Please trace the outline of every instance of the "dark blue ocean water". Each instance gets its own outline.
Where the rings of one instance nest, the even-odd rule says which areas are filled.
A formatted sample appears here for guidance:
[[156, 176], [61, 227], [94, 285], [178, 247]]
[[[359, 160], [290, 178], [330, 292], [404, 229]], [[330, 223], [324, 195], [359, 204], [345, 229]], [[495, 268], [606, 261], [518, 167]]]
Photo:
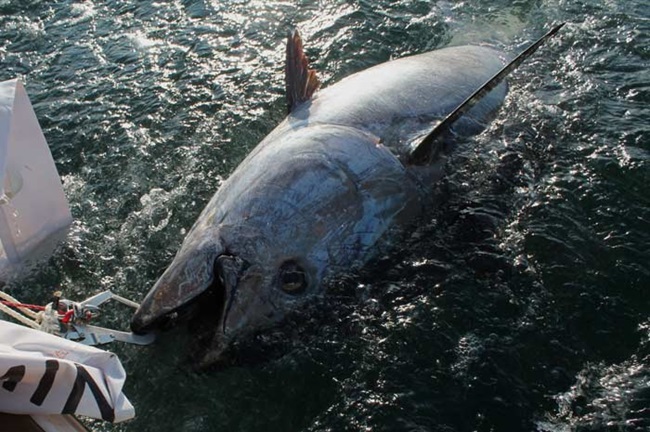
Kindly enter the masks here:
[[[447, 176], [438, 189], [440, 204], [393, 254], [380, 259], [360, 275], [348, 275], [332, 286], [327, 300], [258, 339], [248, 363], [200, 375], [186, 369], [185, 331], [171, 331], [147, 349], [113, 344], [129, 373], [126, 392], [137, 409], [137, 419], [117, 426], [88, 422], [95, 431], [328, 431], [353, 430], [452, 431], [650, 431], [650, 5], [646, 0], [444, 1], [405, 0], [355, 1], [52, 1], [0, 0], [0, 79], [23, 79], [57, 164], [76, 219], [68, 240], [49, 262], [9, 282], [7, 288], [26, 301], [45, 301], [57, 284], [74, 300], [107, 288], [137, 301], [145, 294], [169, 262], [202, 207], [237, 164], [284, 117], [283, 80], [284, 36], [291, 25], [301, 28], [307, 49], [326, 86], [349, 74], [388, 59], [464, 43], [489, 43], [513, 54], [558, 21], [569, 22], [560, 34], [512, 76], [510, 96], [487, 132], [464, 144], [450, 161]], [[108, 325], [127, 326], [129, 310], [108, 311]]]

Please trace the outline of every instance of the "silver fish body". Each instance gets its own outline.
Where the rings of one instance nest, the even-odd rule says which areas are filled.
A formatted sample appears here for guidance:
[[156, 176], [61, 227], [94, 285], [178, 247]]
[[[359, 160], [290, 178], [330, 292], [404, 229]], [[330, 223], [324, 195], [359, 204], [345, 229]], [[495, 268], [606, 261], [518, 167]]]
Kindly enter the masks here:
[[[313, 98], [300, 104], [248, 156], [222, 185], [207, 205], [186, 237], [174, 260], [145, 298], [132, 320], [133, 331], [148, 332], [185, 305], [199, 300], [205, 292], [212, 291], [214, 304], [207, 313], [214, 326], [214, 335], [205, 362], [216, 361], [231, 342], [260, 331], [279, 321], [290, 311], [323, 292], [326, 279], [364, 264], [399, 232], [414, 222], [428, 206], [432, 190], [443, 171], [444, 154], [425, 166], [408, 165], [403, 157], [435, 122], [450, 112], [503, 66], [500, 52], [484, 47], [463, 46], [448, 48], [384, 63], [353, 75], [315, 94]], [[480, 132], [503, 101], [508, 88], [501, 83], [454, 125], [455, 132], [462, 136]]]

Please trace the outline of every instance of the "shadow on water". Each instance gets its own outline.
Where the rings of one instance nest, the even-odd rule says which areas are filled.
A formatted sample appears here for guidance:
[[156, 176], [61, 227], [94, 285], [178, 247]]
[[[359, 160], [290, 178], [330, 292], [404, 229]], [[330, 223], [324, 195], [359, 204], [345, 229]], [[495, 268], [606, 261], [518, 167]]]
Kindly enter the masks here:
[[[48, 264], [6, 286], [32, 302], [48, 300], [52, 286], [61, 285], [69, 298], [80, 298], [107, 288], [127, 297], [139, 299], [168, 265], [185, 233], [213, 192], [250, 150], [284, 115], [282, 71], [283, 37], [288, 26], [297, 25], [305, 35], [307, 52], [327, 84], [378, 62], [447, 45], [482, 41], [514, 53], [552, 22], [569, 21], [562, 34], [513, 76], [508, 101], [486, 133], [468, 142], [450, 159], [447, 176], [436, 191], [437, 207], [389, 254], [380, 257], [360, 274], [344, 276], [333, 282], [326, 299], [239, 348], [240, 363], [208, 374], [191, 372], [186, 361], [190, 345], [185, 329], [173, 330], [147, 348], [112, 345], [130, 373], [125, 391], [136, 406], [138, 418], [121, 426], [89, 422], [96, 431], [322, 430], [541, 431], [647, 430], [650, 426], [649, 397], [650, 236], [647, 103], [650, 99], [648, 6], [643, 1], [455, 2], [248, 2], [182, 1], [165, 3], [125, 1], [85, 2], [6, 1], [0, 4], [2, 78], [22, 77], [50, 144], [76, 219], [67, 242]], [[129, 316], [118, 313], [106, 317], [117, 327], [125, 325]]]

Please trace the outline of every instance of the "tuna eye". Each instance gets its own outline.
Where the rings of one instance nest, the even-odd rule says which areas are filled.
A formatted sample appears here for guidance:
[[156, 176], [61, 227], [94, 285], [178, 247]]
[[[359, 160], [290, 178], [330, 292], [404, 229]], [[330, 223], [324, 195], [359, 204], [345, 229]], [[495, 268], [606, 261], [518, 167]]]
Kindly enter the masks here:
[[303, 268], [294, 261], [288, 261], [283, 263], [279, 270], [278, 281], [282, 290], [290, 294], [297, 294], [303, 292], [307, 286], [307, 277]]

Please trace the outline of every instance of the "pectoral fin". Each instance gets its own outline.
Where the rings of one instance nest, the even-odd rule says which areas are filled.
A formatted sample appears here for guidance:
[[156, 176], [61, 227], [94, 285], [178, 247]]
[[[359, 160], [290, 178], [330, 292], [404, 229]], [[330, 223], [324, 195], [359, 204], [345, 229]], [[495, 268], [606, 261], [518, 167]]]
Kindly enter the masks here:
[[561, 29], [565, 23], [561, 23], [552, 29], [516, 57], [466, 99], [454, 110], [431, 130], [413, 149], [407, 157], [407, 163], [413, 165], [426, 165], [431, 161], [440, 150], [442, 137], [449, 132], [453, 123], [466, 113], [501, 82], [525, 60], [529, 57], [544, 43]]

